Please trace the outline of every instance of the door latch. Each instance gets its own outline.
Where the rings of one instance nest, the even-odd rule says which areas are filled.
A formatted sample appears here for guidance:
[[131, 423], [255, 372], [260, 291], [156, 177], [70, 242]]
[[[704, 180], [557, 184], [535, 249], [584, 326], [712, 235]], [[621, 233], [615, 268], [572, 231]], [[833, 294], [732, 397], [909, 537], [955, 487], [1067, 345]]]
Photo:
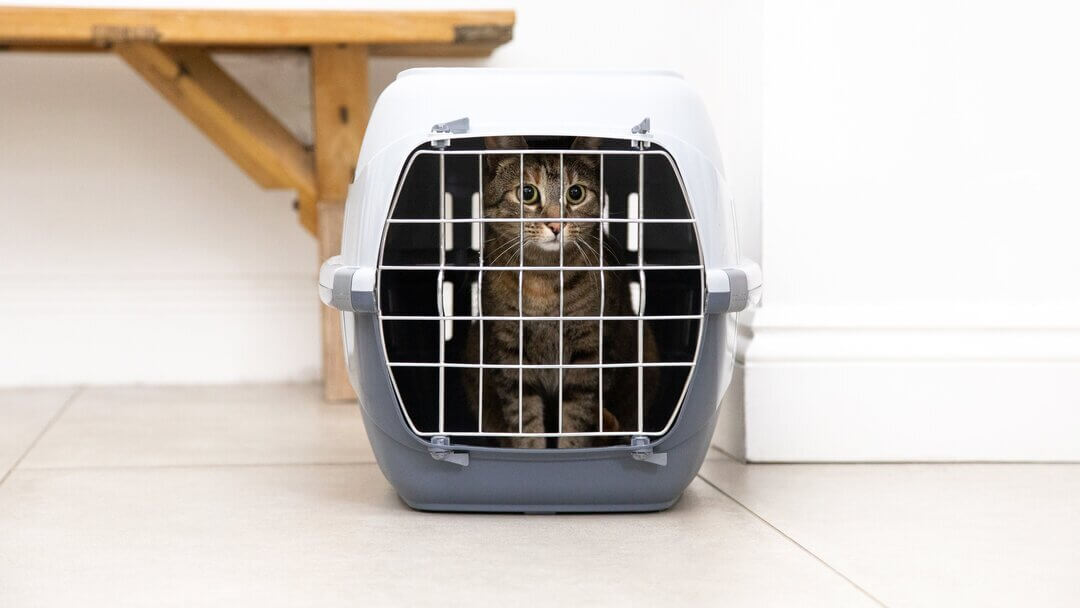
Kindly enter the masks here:
[[469, 456], [468, 452], [456, 452], [451, 449], [449, 437], [440, 435], [432, 437], [428, 451], [434, 460], [448, 462], [461, 466], [468, 466], [469, 462]]
[[647, 462], [659, 466], [666, 466], [667, 462], [667, 453], [659, 453], [654, 451], [649, 438], [642, 436], [635, 436], [631, 438], [631, 447], [630, 454], [635, 460]]

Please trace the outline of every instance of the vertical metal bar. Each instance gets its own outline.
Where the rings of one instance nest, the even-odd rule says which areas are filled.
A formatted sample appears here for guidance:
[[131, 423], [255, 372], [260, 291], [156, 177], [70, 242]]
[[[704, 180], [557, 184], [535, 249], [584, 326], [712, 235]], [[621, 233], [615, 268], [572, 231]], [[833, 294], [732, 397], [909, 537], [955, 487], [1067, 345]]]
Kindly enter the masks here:
[[643, 365], [644, 345], [645, 278], [644, 265], [644, 212], [644, 154], [639, 154], [638, 199], [638, 213], [639, 227], [637, 232], [639, 277], [638, 320], [638, 383], [637, 398], [638, 432], [644, 432], [644, 369]]
[[[441, 296], [443, 304], [441, 314], [448, 317], [454, 317], [454, 285], [451, 281], [447, 281], [444, 276], [442, 283], [442, 289]], [[451, 318], [446, 318], [441, 320], [443, 324], [443, 343], [453, 340], [454, 328], [454, 320]]]
[[[598, 430], [603, 433], [604, 405], [603, 376], [604, 366], [603, 362], [604, 350], [604, 323], [603, 319], [605, 302], [606, 297], [604, 259], [604, 233], [607, 227], [602, 220], [599, 224], [599, 267], [601, 292], [600, 297], [599, 343], [598, 354], [599, 371], [598, 384], [599, 408], [598, 417], [599, 423]], [[604, 156], [601, 152], [599, 158], [600, 162], [599, 183], [599, 203], [598, 214], [604, 220], [606, 202], [604, 182]]]
[[628, 252], [637, 253], [640, 248], [640, 241], [639, 230], [640, 226], [638, 214], [639, 212], [639, 193], [633, 192], [627, 196], [627, 218], [629, 221], [625, 224], [626, 232], [626, 247]]
[[[442, 195], [444, 211], [442, 230], [443, 234], [442, 249], [444, 253], [454, 250], [454, 237], [455, 223], [454, 225], [453, 195], [444, 191]], [[443, 301], [443, 315], [453, 316], [454, 305], [453, 300], [453, 283], [445, 280], [445, 275], [443, 279], [441, 297]], [[453, 340], [454, 321], [450, 319], [442, 320], [443, 326], [443, 343]]]
[[[483, 432], [483, 400], [484, 348], [483, 293], [482, 285], [484, 270], [478, 270], [477, 285], [477, 303], [479, 330], [479, 357], [478, 362], [480, 366], [478, 370], [478, 432]], [[483, 190], [484, 186], [483, 175], [484, 155], [478, 154], [478, 193], [479, 201], [477, 213], [479, 219], [484, 217]], [[478, 262], [480, 267], [485, 266], [484, 247], [486, 236], [484, 223], [480, 222], [477, 226], [480, 234], [478, 250], [479, 258]]]
[[[445, 215], [445, 155], [439, 154], [439, 202], [440, 224], [440, 259], [437, 289], [438, 308], [440, 316], [444, 315], [443, 284], [445, 265], [446, 228]], [[439, 433], [444, 433], [445, 408], [445, 321], [438, 321], [439, 329], [439, 362], [438, 381], [439, 385], [438, 404], [438, 427]]]
[[[454, 222], [445, 222], [443, 226], [444, 239], [443, 244], [444, 251], [452, 251], [454, 244]], [[452, 195], [448, 196], [448, 193], [444, 192], [442, 196], [444, 208], [443, 220], [450, 220], [454, 219], [453, 204], [453, 199]]]
[[[518, 313], [519, 333], [518, 366], [519, 385], [518, 389], [519, 427], [518, 432], [523, 433], [523, 344], [524, 340], [523, 321], [524, 314], [523, 307], [523, 276], [524, 258], [523, 254], [524, 248], [524, 221], [519, 221], [518, 292]], [[523, 188], [524, 184], [524, 156], [522, 152], [519, 156], [519, 189], [518, 193], [519, 203], [519, 219], [524, 220]]]
[[563, 290], [564, 284], [564, 239], [565, 227], [564, 218], [565, 214], [564, 179], [564, 156], [560, 152], [559, 157], [560, 170], [559, 179], [559, 222], [560, 230], [558, 235], [559, 255], [559, 314], [558, 329], [559, 333], [558, 346], [558, 365], [558, 399], [559, 403], [558, 418], [558, 433], [563, 433], [563, 378], [564, 374], [563, 365], [564, 294]]

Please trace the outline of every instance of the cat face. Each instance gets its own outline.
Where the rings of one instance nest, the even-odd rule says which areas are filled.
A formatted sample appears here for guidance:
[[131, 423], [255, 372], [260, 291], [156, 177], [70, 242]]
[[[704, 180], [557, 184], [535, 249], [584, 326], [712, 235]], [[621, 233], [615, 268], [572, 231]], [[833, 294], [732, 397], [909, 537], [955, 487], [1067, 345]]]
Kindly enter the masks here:
[[[560, 214], [565, 218], [600, 218], [601, 198], [599, 179], [599, 158], [594, 155], [563, 155], [561, 171], [559, 155], [549, 155], [525, 155], [524, 160], [518, 155], [488, 156], [484, 187], [485, 217], [498, 218], [550, 218], [551, 221], [525, 222], [520, 229], [517, 223], [491, 223], [487, 225], [487, 248], [500, 247], [515, 249], [519, 237], [523, 237], [526, 263], [558, 264], [561, 232], [564, 263], [598, 263], [590, 253], [596, 250], [600, 225], [596, 222], [559, 221]], [[522, 138], [499, 138], [488, 142], [488, 147], [524, 149], [526, 145]], [[575, 140], [574, 148], [583, 148], [591, 143]], [[504, 257], [516, 264], [516, 251]]]

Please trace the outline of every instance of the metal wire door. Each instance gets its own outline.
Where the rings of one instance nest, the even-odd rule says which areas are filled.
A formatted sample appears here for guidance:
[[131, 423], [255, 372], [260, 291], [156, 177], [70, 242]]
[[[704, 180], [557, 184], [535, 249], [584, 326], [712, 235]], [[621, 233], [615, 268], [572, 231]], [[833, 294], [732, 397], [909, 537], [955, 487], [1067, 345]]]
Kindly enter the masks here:
[[[425, 437], [448, 435], [463, 443], [494, 437], [657, 437], [667, 432], [677, 415], [697, 358], [703, 319], [704, 275], [696, 224], [675, 163], [662, 148], [632, 149], [627, 142], [611, 142], [602, 150], [554, 149], [483, 150], [457, 139], [453, 149], [417, 149], [404, 169], [384, 231], [377, 281], [384, 354], [405, 417], [414, 433]], [[566, 164], [587, 158], [597, 167], [599, 203], [594, 214], [569, 216], [567, 201], [559, 199], [557, 216], [530, 216], [525, 203], [527, 168], [541, 159], [553, 167], [557, 158], [559, 196], [567, 192]], [[492, 156], [517, 160], [519, 210], [516, 217], [493, 216], [483, 194]], [[485, 372], [517, 375], [517, 428], [485, 428], [485, 402]], [[591, 428], [564, 429], [564, 383], [572, 369], [596, 378], [596, 424]], [[524, 428], [524, 403], [536, 370], [552, 370], [558, 380], [549, 397], [553, 409], [542, 430]], [[595, 356], [583, 363], [567, 361], [564, 338], [570, 325], [595, 322], [598, 341]], [[484, 354], [486, 330], [510, 323], [518, 326], [516, 361], [491, 362], [492, 353]], [[558, 261], [536, 262], [527, 252], [526, 225], [544, 222], [557, 237]], [[485, 281], [500, 280], [503, 285], [516, 274], [516, 315], [485, 313]], [[566, 278], [584, 281], [599, 294], [599, 314], [567, 314]], [[557, 314], [528, 314], [527, 288], [540, 278], [553, 282], [557, 274]], [[527, 339], [532, 328], [558, 326], [553, 360], [537, 360]], [[583, 233], [586, 224], [598, 224], [598, 244], [591, 253], [568, 248], [566, 227], [572, 223]], [[505, 244], [493, 252], [488, 232], [515, 226], [518, 232], [516, 256]], [[627, 412], [617, 420], [607, 405], [633, 391], [637, 407], [620, 405]], [[605, 336], [636, 336], [636, 349], [621, 339], [618, 352], [604, 342]], [[630, 304], [616, 312], [605, 310], [605, 303], [624, 299]], [[618, 428], [605, 428], [605, 410], [609, 421], [618, 420]], [[466, 352], [469, 344], [478, 345], [479, 352]], [[465, 388], [465, 378], [478, 379]]]

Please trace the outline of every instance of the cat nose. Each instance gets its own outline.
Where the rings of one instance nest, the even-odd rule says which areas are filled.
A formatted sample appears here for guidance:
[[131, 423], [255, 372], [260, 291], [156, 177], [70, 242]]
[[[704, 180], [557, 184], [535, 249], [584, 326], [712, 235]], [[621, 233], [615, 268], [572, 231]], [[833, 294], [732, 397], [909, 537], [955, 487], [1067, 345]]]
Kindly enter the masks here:
[[557, 222], [547, 223], [547, 225], [555, 235], [559, 234], [561, 227], [560, 223]]

